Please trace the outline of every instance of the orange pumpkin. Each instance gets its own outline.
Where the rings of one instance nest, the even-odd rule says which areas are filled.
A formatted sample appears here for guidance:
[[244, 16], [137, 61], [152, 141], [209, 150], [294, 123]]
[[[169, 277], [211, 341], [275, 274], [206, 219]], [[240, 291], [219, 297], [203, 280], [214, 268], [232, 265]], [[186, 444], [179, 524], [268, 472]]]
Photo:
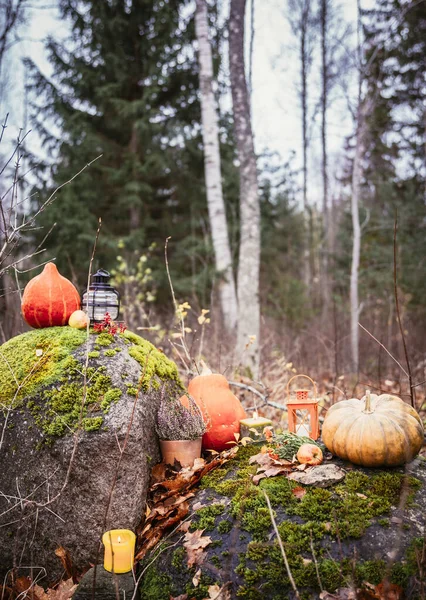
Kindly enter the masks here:
[[[241, 403], [231, 390], [225, 377], [218, 374], [199, 375], [190, 381], [188, 388], [188, 392], [195, 400], [202, 412], [208, 427], [206, 432], [203, 436], [202, 445], [204, 449], [212, 449], [219, 452], [233, 446], [227, 442], [236, 442], [234, 433], [239, 433], [240, 427], [240, 420], [246, 418], [246, 413]], [[186, 396], [181, 399], [185, 405]]]
[[80, 297], [77, 290], [69, 280], [60, 275], [55, 264], [51, 263], [47, 263], [43, 269], [42, 273], [32, 279], [25, 288], [22, 300], [22, 304], [21, 308], [24, 319], [31, 327], [38, 328], [43, 328], [53, 326], [61, 326], [66, 325], [71, 314], [75, 311], [80, 308]]

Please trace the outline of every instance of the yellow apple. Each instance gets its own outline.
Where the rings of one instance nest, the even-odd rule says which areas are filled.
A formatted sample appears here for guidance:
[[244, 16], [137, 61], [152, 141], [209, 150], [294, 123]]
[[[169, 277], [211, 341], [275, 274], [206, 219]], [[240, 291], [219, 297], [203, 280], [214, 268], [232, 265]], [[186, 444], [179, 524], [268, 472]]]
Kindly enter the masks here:
[[86, 328], [89, 321], [87, 314], [85, 312], [81, 310], [77, 310], [72, 313], [67, 324], [71, 327], [79, 329], [84, 329]]
[[323, 459], [323, 455], [321, 450], [317, 445], [311, 444], [306, 443], [301, 445], [297, 453], [297, 460], [302, 464], [314, 465], [318, 465], [322, 463]]

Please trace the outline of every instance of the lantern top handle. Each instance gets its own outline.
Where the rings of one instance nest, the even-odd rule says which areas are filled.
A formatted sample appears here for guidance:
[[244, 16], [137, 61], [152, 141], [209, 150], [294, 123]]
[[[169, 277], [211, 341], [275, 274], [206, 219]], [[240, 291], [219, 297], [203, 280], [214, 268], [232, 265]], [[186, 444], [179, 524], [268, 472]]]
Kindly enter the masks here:
[[96, 284], [100, 286], [104, 285], [107, 286], [110, 279], [110, 273], [107, 271], [103, 269], [99, 269], [97, 272], [92, 275], [92, 284]]
[[[315, 382], [309, 376], [302, 374], [298, 374], [290, 378], [287, 384], [286, 391], [287, 389], [287, 401], [290, 401], [291, 392], [290, 387], [291, 382], [298, 378], [303, 378], [307, 380], [312, 384], [314, 396], [313, 401], [317, 401], [317, 387]], [[307, 391], [309, 390], [304, 390]]]

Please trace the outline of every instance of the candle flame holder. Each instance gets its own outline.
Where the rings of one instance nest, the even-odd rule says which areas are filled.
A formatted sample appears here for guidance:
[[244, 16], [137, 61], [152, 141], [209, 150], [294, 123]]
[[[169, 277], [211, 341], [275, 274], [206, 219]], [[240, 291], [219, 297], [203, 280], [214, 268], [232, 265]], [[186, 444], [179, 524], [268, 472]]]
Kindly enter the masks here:
[[[317, 387], [314, 381], [307, 375], [300, 374], [292, 377], [287, 384], [287, 395], [288, 425], [289, 431], [298, 435], [305, 435], [314, 440], [318, 439], [319, 435], [318, 406]], [[301, 387], [291, 388], [291, 384], [296, 380], [302, 378], [310, 384], [310, 387]]]

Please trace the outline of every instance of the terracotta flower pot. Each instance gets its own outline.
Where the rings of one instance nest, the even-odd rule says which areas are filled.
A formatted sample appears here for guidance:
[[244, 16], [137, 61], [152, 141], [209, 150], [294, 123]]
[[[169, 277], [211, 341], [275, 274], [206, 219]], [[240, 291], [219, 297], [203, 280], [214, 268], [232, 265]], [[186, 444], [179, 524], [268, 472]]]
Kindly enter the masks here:
[[183, 467], [189, 467], [193, 466], [195, 459], [201, 457], [201, 449], [202, 439], [201, 437], [194, 440], [160, 440], [160, 447], [163, 459], [163, 462], [173, 465], [176, 458]]

